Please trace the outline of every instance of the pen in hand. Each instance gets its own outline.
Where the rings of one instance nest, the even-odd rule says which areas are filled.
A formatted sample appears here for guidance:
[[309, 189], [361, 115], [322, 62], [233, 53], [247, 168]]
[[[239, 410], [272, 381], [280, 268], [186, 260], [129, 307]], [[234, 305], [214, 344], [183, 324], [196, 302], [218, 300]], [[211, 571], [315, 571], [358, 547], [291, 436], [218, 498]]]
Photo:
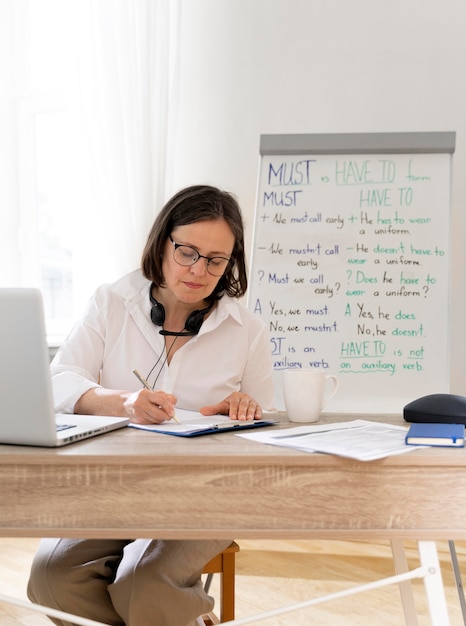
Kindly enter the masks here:
[[[153, 391], [153, 390], [145, 378], [141, 375], [137, 369], [134, 369], [133, 372], [134, 374], [147, 390]], [[175, 414], [172, 418], [175, 422], [180, 423]]]

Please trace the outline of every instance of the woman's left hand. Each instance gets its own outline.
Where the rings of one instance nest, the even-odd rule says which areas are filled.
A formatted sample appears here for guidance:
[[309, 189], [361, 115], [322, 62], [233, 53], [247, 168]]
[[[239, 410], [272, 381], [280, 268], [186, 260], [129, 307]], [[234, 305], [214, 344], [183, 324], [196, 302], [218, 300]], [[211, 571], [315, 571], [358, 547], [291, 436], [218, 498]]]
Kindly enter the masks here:
[[262, 415], [262, 410], [260, 406], [252, 397], [245, 393], [234, 392], [217, 405], [201, 407], [200, 411], [204, 416], [220, 414], [228, 415], [230, 419], [243, 421], [257, 419], [261, 419]]

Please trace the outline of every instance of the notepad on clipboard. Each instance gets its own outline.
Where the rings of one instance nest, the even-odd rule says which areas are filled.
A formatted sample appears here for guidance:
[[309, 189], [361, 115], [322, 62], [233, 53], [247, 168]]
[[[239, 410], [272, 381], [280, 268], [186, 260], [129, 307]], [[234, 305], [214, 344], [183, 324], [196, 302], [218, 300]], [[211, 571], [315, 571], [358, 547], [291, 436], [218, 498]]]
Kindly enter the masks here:
[[135, 428], [152, 432], [183, 437], [193, 437], [231, 431], [240, 432], [244, 430], [253, 429], [272, 425], [278, 423], [274, 418], [268, 419], [241, 421], [230, 420], [228, 416], [222, 415], [205, 416], [200, 413], [186, 410], [176, 409], [176, 413], [179, 423], [171, 421], [167, 421], [160, 424], [138, 424], [130, 423], [129, 426]]
[[464, 447], [464, 436], [465, 428], [463, 424], [437, 423], [424, 423], [419, 422], [412, 423], [406, 436], [406, 444], [411, 445], [439, 446], [454, 447]]

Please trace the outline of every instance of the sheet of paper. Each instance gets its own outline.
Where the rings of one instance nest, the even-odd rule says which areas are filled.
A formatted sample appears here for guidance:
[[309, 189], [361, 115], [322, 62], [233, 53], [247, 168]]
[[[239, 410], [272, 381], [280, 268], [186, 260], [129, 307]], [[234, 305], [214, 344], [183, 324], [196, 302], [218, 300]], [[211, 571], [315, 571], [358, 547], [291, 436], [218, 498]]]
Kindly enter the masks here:
[[298, 449], [308, 452], [318, 452], [338, 455], [364, 461], [380, 459], [388, 456], [407, 453], [421, 446], [409, 446], [405, 444], [406, 427], [378, 423], [365, 420], [352, 420], [354, 421], [322, 425], [296, 427], [277, 431], [246, 434], [237, 434], [239, 436], [267, 444]]
[[176, 408], [175, 413], [180, 423], [178, 425], [173, 419], [159, 424], [130, 424], [130, 426], [144, 430], [159, 432], [167, 431], [173, 433], [187, 433], [202, 430], [208, 430], [214, 427], [230, 426], [236, 423], [228, 419], [228, 416], [222, 415], [205, 416], [198, 412], [180, 409]]

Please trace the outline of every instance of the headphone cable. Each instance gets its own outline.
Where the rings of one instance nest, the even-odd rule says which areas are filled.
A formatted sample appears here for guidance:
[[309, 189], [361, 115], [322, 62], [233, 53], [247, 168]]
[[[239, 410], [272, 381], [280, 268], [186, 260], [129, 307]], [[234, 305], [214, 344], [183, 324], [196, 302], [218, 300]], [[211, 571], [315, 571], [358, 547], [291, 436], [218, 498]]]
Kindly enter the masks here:
[[[168, 350], [169, 351], [163, 350], [166, 352], [166, 356], [161, 366], [152, 386], [152, 390], [154, 390], [155, 386], [168, 359], [174, 345], [180, 335], [174, 336], [174, 338]], [[163, 356], [163, 351], [145, 379], [148, 380], [152, 373]]]

